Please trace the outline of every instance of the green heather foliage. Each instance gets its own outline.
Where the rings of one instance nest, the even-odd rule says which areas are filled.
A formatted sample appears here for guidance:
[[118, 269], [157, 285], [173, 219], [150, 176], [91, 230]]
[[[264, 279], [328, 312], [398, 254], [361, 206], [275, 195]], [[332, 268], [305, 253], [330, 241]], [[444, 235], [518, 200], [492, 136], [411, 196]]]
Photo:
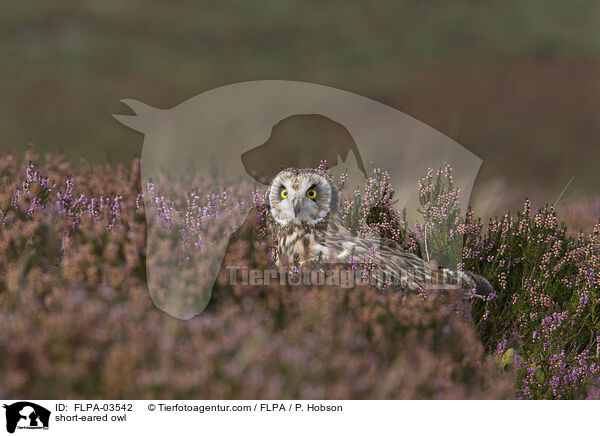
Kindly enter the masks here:
[[468, 217], [465, 230], [466, 244], [463, 257], [466, 269], [472, 269], [492, 279], [497, 295], [485, 302], [475, 304], [474, 316], [483, 341], [487, 348], [505, 356], [508, 349], [513, 349], [516, 366], [518, 370], [517, 394], [525, 398], [584, 398], [594, 395], [599, 380], [600, 322], [600, 224], [589, 234], [569, 234], [565, 225], [561, 223], [552, 207], [543, 208], [532, 214], [530, 202], [526, 200], [524, 208], [515, 218], [508, 214], [501, 218], [489, 221], [486, 235], [481, 234], [481, 223], [474, 221], [472, 213]]
[[[21, 164], [11, 155], [0, 160], [0, 379], [0, 396], [11, 398], [426, 398], [593, 398], [598, 380], [598, 282], [600, 275], [600, 226], [588, 235], [569, 235], [550, 207], [533, 214], [527, 202], [524, 213], [491, 221], [486, 231], [470, 212], [460, 221], [448, 168], [430, 172], [422, 181], [423, 214], [430, 213], [427, 245], [442, 254], [447, 233], [434, 226], [458, 224], [453, 240], [464, 238], [462, 268], [486, 275], [498, 291], [484, 301], [462, 302], [440, 295], [406, 295], [391, 288], [381, 291], [365, 287], [345, 289], [330, 286], [230, 285], [229, 272], [222, 268], [206, 311], [189, 321], [178, 321], [153, 306], [145, 281], [146, 216], [159, 216], [169, 232], [181, 225], [185, 230], [185, 254], [191, 260], [201, 251], [210, 249], [211, 239], [221, 237], [215, 224], [200, 232], [203, 219], [215, 223], [241, 201], [254, 201], [256, 210], [230, 240], [224, 264], [272, 268], [260, 195], [250, 186], [214, 190], [220, 181], [198, 175], [174, 189], [176, 198], [165, 199], [159, 192], [149, 191], [148, 211], [143, 206], [138, 158], [129, 167], [87, 166], [76, 172], [65, 158], [48, 154], [43, 160], [29, 153]], [[376, 170], [363, 190], [340, 203], [356, 233], [378, 232], [401, 242], [406, 249], [419, 252], [422, 242], [419, 230], [410, 231], [405, 219], [394, 207], [387, 174]], [[426, 197], [438, 185], [445, 195]]]

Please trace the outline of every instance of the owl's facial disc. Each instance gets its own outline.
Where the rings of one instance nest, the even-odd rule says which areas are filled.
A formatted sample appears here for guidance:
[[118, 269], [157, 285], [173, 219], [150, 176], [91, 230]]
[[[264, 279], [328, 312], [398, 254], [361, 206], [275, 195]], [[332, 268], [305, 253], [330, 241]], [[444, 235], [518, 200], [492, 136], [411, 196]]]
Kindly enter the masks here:
[[271, 185], [269, 199], [271, 206], [271, 213], [279, 224], [316, 224], [321, 221], [327, 216], [332, 193], [330, 185], [326, 178], [317, 173], [300, 170], [293, 171], [285, 170], [278, 174]]

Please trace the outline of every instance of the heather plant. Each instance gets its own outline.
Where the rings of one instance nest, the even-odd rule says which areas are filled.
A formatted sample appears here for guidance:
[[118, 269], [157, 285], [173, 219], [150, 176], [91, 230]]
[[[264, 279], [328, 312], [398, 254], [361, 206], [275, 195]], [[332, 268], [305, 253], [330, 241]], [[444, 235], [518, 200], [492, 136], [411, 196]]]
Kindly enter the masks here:
[[[349, 230], [361, 238], [378, 237], [385, 237], [403, 243], [406, 236], [407, 226], [405, 210], [401, 215], [395, 208], [393, 202], [394, 189], [390, 182], [389, 173], [376, 168], [368, 178], [363, 188], [355, 190], [350, 198], [340, 197], [340, 209], [344, 223]], [[342, 173], [339, 185], [342, 194], [345, 181]]]
[[[342, 213], [349, 228], [362, 237], [381, 235], [400, 242], [409, 250], [420, 254], [433, 265], [448, 266], [474, 271], [490, 279], [496, 291], [483, 302], [472, 302], [472, 315], [484, 343], [491, 354], [496, 355], [503, 368], [517, 368], [516, 388], [521, 398], [586, 398], [594, 393], [599, 382], [600, 327], [598, 303], [600, 299], [599, 225], [588, 235], [580, 233], [576, 236], [568, 233], [565, 225], [561, 223], [553, 207], [547, 206], [532, 214], [530, 201], [526, 201], [523, 211], [514, 219], [509, 215], [489, 221], [486, 235], [481, 222], [476, 220], [471, 212], [464, 216], [459, 209], [460, 190], [455, 187], [451, 168], [446, 165], [438, 170], [429, 169], [418, 185], [423, 222], [414, 224], [414, 234], [394, 209], [392, 199], [393, 193], [388, 174], [376, 169], [363, 190], [356, 190], [351, 198], [342, 200]], [[363, 259], [363, 268], [368, 269], [368, 259]]]
[[415, 224], [416, 230], [416, 237], [419, 241], [426, 260], [434, 266], [455, 268], [460, 263], [462, 247], [462, 236], [459, 232], [459, 227], [464, 221], [464, 217], [461, 213], [459, 205], [460, 195], [460, 190], [455, 187], [451, 167], [447, 164], [438, 170], [428, 169], [427, 173], [418, 183], [419, 200], [421, 207], [419, 211], [424, 221]]
[[[10, 155], [0, 162], [0, 351], [0, 397], [44, 398], [511, 398], [515, 393], [521, 398], [585, 398], [594, 396], [598, 380], [598, 323], [600, 226], [590, 234], [569, 235], [551, 207], [532, 214], [529, 202], [522, 213], [490, 221], [486, 231], [470, 212], [457, 228], [464, 242], [462, 267], [490, 278], [497, 293], [468, 305], [431, 296], [427, 301], [388, 289], [291, 286], [274, 283], [265, 286], [231, 285], [227, 265], [261, 269], [273, 267], [264, 225], [266, 212], [261, 195], [252, 185], [221, 186], [218, 179], [192, 173], [187, 180], [174, 181], [168, 194], [148, 186], [146, 197], [142, 195], [138, 158], [127, 166], [82, 166], [77, 172], [64, 157], [48, 155], [42, 161], [30, 152], [22, 164]], [[146, 282], [147, 248], [148, 221], [154, 219], [166, 253], [173, 253], [173, 243], [180, 251], [181, 281], [189, 280], [209, 267], [198, 260], [211, 254], [214, 243], [223, 239], [233, 219], [238, 219], [245, 203], [256, 206], [239, 231], [232, 235], [206, 312], [189, 321], [178, 321], [154, 307]], [[420, 232], [411, 233], [404, 217], [395, 210], [388, 175], [376, 170], [354, 198], [342, 199], [346, 216], [358, 234], [381, 235], [397, 240], [410, 250], [418, 251]], [[460, 215], [454, 208], [458, 193], [448, 179], [448, 168], [427, 173], [422, 189], [422, 212], [430, 217], [427, 251], [445, 247], [438, 239]], [[158, 270], [157, 278], [168, 283], [172, 271]], [[169, 299], [167, 285], [156, 298]], [[179, 304], [194, 304], [195, 295]]]
[[565, 225], [560, 222], [554, 208], [548, 205], [533, 214], [530, 202], [526, 201], [523, 210], [514, 218], [509, 214], [489, 221], [487, 234], [481, 234], [482, 225], [469, 214], [465, 228], [466, 243], [464, 253], [465, 268], [474, 270], [490, 278], [497, 291], [484, 302], [476, 302], [474, 308], [475, 319], [485, 345], [489, 350], [501, 355], [510, 349], [514, 356], [514, 365], [517, 369], [517, 393], [524, 398], [584, 398], [592, 394], [599, 381], [599, 347], [600, 251], [599, 225], [589, 234], [569, 235]]
[[[84, 163], [78, 173], [65, 159], [49, 156], [41, 164], [31, 155], [32, 164], [21, 166], [12, 156], [3, 161], [1, 176], [8, 182], [0, 187], [3, 219], [0, 234], [0, 330], [0, 371], [3, 381], [0, 392], [3, 397], [72, 398], [504, 398], [513, 395], [509, 379], [499, 373], [493, 360], [486, 356], [471, 327], [459, 316], [438, 301], [422, 302], [391, 292], [382, 294], [367, 288], [352, 289], [291, 287], [274, 284], [265, 287], [231, 286], [224, 267], [205, 313], [189, 321], [177, 321], [154, 307], [146, 285], [146, 221], [155, 218], [165, 232], [184, 228], [181, 260], [191, 268], [197, 267], [193, 257], [210, 250], [212, 239], [223, 238], [221, 219], [226, 222], [242, 200], [252, 196], [252, 186], [241, 187], [247, 195], [225, 190], [211, 191], [215, 179], [198, 178], [175, 185], [169, 197], [151, 189], [143, 202], [139, 177], [139, 160], [134, 160], [130, 168], [90, 167]], [[225, 264], [272, 267], [264, 235], [256, 224], [265, 218], [255, 191], [256, 210], [230, 241]], [[42, 201], [34, 198], [39, 183], [50, 188]]]

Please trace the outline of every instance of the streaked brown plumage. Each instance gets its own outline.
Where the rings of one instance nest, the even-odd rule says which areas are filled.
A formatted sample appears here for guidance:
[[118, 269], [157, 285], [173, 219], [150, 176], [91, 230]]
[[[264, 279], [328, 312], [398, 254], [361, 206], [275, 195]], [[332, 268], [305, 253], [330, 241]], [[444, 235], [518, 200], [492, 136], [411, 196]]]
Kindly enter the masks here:
[[[432, 271], [425, 261], [413, 254], [405, 252], [395, 241], [382, 238], [365, 239], [353, 235], [343, 224], [337, 210], [337, 192], [331, 180], [321, 171], [313, 169], [297, 169], [291, 168], [282, 171], [276, 176], [267, 191], [265, 198], [269, 211], [267, 223], [271, 233], [277, 240], [277, 266], [304, 265], [316, 262], [320, 265], [369, 261], [373, 267], [371, 273], [377, 278], [376, 285], [381, 288], [388, 284], [412, 291], [417, 291], [435, 288], [460, 287], [469, 295], [474, 287], [482, 296], [492, 291], [491, 285], [484, 278], [471, 273], [456, 272], [447, 270]], [[442, 285], [434, 285], [441, 281]]]

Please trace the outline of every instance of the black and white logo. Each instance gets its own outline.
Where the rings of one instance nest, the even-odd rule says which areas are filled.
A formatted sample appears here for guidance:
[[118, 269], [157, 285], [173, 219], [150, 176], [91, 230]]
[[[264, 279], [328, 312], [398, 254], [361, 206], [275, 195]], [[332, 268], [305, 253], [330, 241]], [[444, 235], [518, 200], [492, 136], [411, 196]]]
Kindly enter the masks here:
[[48, 429], [50, 416], [51, 412], [45, 408], [34, 403], [25, 401], [21, 401], [8, 405], [2, 405], [6, 410], [6, 428], [9, 433], [14, 433], [16, 429]]

